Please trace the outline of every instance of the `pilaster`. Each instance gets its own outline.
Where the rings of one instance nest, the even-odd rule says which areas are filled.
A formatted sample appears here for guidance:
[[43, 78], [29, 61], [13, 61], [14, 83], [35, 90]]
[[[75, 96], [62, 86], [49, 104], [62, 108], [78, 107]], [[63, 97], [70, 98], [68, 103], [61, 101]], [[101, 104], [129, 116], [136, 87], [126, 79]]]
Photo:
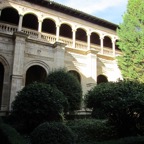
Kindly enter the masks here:
[[94, 50], [88, 50], [87, 53], [87, 66], [88, 76], [90, 79], [90, 83], [86, 83], [88, 84], [86, 85], [91, 87], [96, 85], [97, 79], [97, 55], [98, 51]]
[[11, 84], [10, 99], [10, 107], [11, 109], [11, 104], [13, 100], [14, 100], [16, 95], [18, 91], [20, 91], [23, 85], [23, 74], [24, 58], [24, 54], [26, 42], [26, 39], [28, 35], [22, 32], [18, 32], [14, 33], [14, 39], [15, 43], [14, 47], [13, 62], [13, 66], [11, 78]]
[[53, 46], [54, 50], [54, 68], [64, 68], [64, 63], [65, 51], [65, 46], [67, 45], [61, 42], [55, 42]]

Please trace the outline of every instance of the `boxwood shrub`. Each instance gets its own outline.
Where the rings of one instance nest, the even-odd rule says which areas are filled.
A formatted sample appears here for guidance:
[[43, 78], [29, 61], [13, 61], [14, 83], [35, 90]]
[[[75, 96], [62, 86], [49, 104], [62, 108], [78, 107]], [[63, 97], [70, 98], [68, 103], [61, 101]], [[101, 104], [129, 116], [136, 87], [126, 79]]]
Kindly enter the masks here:
[[26, 144], [26, 142], [18, 132], [13, 128], [9, 125], [8, 124], [4, 124], [0, 119], [0, 144]]
[[103, 120], [89, 119], [78, 119], [80, 120], [76, 119], [78, 120], [69, 121], [67, 122], [67, 126], [69, 126], [75, 134], [76, 140], [78, 142], [87, 142], [92, 143], [92, 141], [100, 141], [112, 139], [117, 137], [116, 131], [114, 127], [109, 124], [107, 120]]
[[99, 143], [95, 143], [98, 144], [144, 144], [144, 137], [143, 136], [139, 136], [137, 137], [130, 137], [122, 138], [117, 140], [107, 141]]
[[31, 140], [31, 144], [74, 144], [75, 142], [74, 136], [72, 132], [67, 126], [62, 123], [58, 122], [52, 122], [50, 123], [46, 122], [40, 125], [35, 129], [34, 130], [31, 134], [30, 138]]

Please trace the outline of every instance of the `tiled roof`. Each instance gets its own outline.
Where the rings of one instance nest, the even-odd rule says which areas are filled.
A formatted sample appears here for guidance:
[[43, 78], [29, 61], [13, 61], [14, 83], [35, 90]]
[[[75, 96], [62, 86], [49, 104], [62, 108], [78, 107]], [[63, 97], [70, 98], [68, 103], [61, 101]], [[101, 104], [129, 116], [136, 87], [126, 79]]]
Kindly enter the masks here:
[[118, 25], [105, 20], [91, 15], [81, 11], [75, 9], [64, 5], [58, 3], [53, 1], [47, 0], [26, 0], [24, 1], [28, 1], [28, 2], [37, 4], [50, 9], [64, 13], [75, 17], [79, 18], [83, 20], [85, 20], [92, 23], [105, 27], [110, 29], [115, 30], [117, 29]]

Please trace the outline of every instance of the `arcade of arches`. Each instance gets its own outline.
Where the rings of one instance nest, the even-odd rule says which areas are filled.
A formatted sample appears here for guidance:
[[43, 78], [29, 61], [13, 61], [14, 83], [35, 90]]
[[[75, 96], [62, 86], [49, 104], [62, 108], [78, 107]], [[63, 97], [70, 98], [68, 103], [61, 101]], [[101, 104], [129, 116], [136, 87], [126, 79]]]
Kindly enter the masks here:
[[[57, 27], [58, 27], [55, 22], [55, 21], [50, 18], [45, 18], [42, 22], [41, 30], [39, 27], [40, 24], [36, 15], [32, 13], [28, 13], [23, 16], [21, 29], [24, 31], [25, 28], [33, 30], [38, 33], [38, 32], [51, 34], [56, 36], [57, 34]], [[0, 21], [4, 23], [8, 23], [19, 26], [18, 25], [19, 23], [19, 17], [20, 17], [17, 10], [13, 8], [9, 7], [5, 8], [4, 8], [1, 13]], [[98, 45], [102, 47], [106, 47], [112, 49], [113, 47], [112, 42], [113, 44], [113, 39], [106, 35], [101, 39], [100, 34], [96, 33], [97, 32], [92, 32], [90, 35], [90, 40], [91, 46], [94, 45]], [[73, 31], [70, 25], [65, 23], [61, 23], [59, 27], [59, 36], [62, 37], [67, 38], [72, 40], [73, 38]], [[76, 34], [75, 39], [77, 41], [81, 41], [87, 43], [88, 43], [88, 38], [86, 30], [82, 28], [79, 28], [75, 30]], [[118, 47], [115, 41], [115, 49], [119, 50]], [[101, 41], [102, 40], [103, 40], [102, 44]], [[58, 37], [57, 39], [59, 39]]]

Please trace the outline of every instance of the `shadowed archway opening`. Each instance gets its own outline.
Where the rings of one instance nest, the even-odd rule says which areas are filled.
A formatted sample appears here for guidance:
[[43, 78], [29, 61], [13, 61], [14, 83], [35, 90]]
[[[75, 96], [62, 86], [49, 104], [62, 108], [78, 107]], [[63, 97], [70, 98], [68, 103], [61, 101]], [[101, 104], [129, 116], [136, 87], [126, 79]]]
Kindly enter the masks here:
[[38, 21], [37, 17], [33, 14], [26, 14], [25, 16], [24, 14], [23, 21], [22, 27], [23, 25], [23, 27], [35, 30], [38, 30]]
[[73, 75], [73, 76], [77, 78], [77, 79], [81, 84], [81, 79], [80, 75], [77, 71], [73, 70], [70, 70], [69, 73]]
[[53, 34], [55, 35], [56, 33], [56, 25], [54, 21], [50, 19], [44, 19], [42, 25], [42, 32]]
[[70, 38], [71, 40], [72, 36], [72, 30], [70, 26], [66, 24], [62, 24], [60, 28], [60, 36], [67, 37], [65, 38]]
[[97, 84], [104, 83], [108, 82], [108, 80], [106, 76], [104, 75], [98, 75], [97, 78]]
[[33, 65], [35, 66], [32, 66], [27, 70], [26, 75], [26, 81], [25, 85], [32, 84], [30, 83], [37, 82], [44, 82], [46, 78], [47, 74], [45, 69], [42, 67], [37, 65]]
[[4, 73], [4, 67], [2, 63], [0, 61], [0, 107], [1, 109], [2, 97], [3, 87]]
[[107, 47], [112, 49], [112, 42], [110, 38], [111, 37], [106, 36], [105, 35], [104, 40], [103, 44], [104, 42], [104, 47]]
[[0, 20], [2, 22], [11, 24], [16, 25], [18, 25], [19, 19], [19, 15], [17, 11], [17, 10], [14, 9], [14, 8], [6, 7], [8, 8], [4, 8], [1, 13]]
[[86, 31], [80, 28], [78, 28], [76, 32], [76, 40], [83, 41], [83, 42], [87, 42], [87, 38]]
[[90, 38], [91, 44], [101, 45], [100, 44], [100, 38], [98, 34], [93, 32], [92, 34], [91, 32], [91, 37]]

